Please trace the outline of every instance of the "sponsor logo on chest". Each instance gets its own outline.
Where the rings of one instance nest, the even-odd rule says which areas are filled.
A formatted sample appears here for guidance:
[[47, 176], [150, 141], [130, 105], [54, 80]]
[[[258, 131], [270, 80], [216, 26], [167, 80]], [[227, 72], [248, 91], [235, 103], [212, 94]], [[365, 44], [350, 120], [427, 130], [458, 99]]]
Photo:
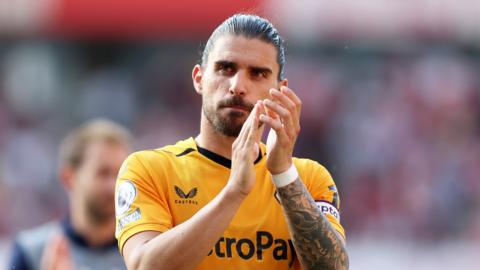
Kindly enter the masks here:
[[291, 259], [288, 265], [291, 265], [295, 256], [295, 251], [293, 243], [290, 239], [276, 239], [269, 231], [257, 231], [255, 239], [228, 237], [222, 237], [218, 240], [213, 249], [209, 252], [208, 256], [215, 256], [219, 258], [232, 258], [237, 257], [246, 260], [258, 260], [260, 261], [264, 259], [266, 251], [271, 250], [273, 259], [278, 261], [283, 260], [288, 260], [289, 256]]
[[174, 202], [176, 203], [174, 204], [187, 204], [198, 205], [198, 201], [193, 198], [197, 195], [198, 189], [199, 188], [195, 187], [189, 190], [187, 193], [179, 187], [178, 186], [174, 186], [175, 190], [175, 192], [177, 196]]

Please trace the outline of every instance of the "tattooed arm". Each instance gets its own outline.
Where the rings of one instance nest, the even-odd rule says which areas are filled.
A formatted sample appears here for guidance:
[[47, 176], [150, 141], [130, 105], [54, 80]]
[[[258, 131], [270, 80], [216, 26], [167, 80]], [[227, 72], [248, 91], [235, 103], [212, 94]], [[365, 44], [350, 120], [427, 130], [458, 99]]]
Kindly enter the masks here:
[[[348, 269], [348, 258], [342, 238], [338, 234], [317, 206], [301, 180], [298, 177], [295, 181], [277, 188], [277, 193], [283, 208], [295, 248], [302, 266], [307, 269], [324, 269], [329, 270]], [[287, 86], [287, 81], [283, 80], [280, 89], [269, 89], [271, 98], [262, 101], [260, 109], [265, 109], [264, 114], [260, 115], [260, 121], [270, 126], [271, 130], [267, 139], [267, 169], [273, 176], [286, 172], [292, 166], [292, 155], [296, 139], [300, 131], [300, 123], [301, 99]]]
[[298, 178], [293, 182], [276, 190], [281, 203], [298, 257], [303, 267], [307, 269], [348, 269], [348, 256], [344, 244], [343, 239], [330, 224], [327, 218], [321, 212], [301, 180]]

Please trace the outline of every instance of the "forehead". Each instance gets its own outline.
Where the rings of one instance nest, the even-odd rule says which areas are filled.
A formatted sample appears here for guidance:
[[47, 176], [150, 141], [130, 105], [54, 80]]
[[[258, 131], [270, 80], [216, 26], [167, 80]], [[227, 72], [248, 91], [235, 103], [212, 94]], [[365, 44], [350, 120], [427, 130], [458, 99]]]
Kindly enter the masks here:
[[[109, 161], [115, 160], [119, 158], [125, 158], [128, 152], [128, 147], [120, 143], [102, 140], [95, 140], [87, 144], [85, 148], [85, 160], [96, 160], [96, 162], [100, 162]], [[105, 160], [106, 156], [110, 157]]]
[[213, 48], [208, 57], [208, 64], [214, 63], [220, 60], [225, 60], [234, 62], [240, 65], [251, 66], [267, 67], [276, 72], [279, 68], [277, 61], [277, 50], [273, 45], [257, 38], [249, 38], [227, 34], [220, 37], [216, 40]]

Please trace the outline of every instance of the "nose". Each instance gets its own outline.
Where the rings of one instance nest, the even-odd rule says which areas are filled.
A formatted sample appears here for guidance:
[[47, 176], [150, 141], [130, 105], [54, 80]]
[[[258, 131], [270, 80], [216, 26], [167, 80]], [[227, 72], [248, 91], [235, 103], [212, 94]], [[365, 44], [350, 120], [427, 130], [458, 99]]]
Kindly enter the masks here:
[[238, 95], [243, 96], [246, 94], [246, 90], [248, 82], [248, 78], [244, 72], [240, 71], [238, 71], [235, 75], [230, 78], [230, 84], [229, 93], [233, 95]]

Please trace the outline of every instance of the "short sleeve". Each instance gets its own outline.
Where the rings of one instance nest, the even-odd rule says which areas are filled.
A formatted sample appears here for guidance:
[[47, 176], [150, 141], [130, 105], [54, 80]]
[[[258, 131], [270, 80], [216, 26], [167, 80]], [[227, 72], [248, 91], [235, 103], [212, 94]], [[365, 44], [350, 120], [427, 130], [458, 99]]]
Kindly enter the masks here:
[[320, 210], [325, 215], [332, 225], [342, 236], [345, 240], [345, 231], [340, 222], [340, 197], [336, 186], [328, 170], [317, 162], [310, 160], [297, 160], [296, 166], [304, 169], [299, 172], [301, 177]]
[[162, 172], [157, 170], [154, 175], [149, 164], [145, 152], [138, 152], [129, 156], [122, 165], [116, 182], [115, 195], [116, 229], [115, 235], [118, 241], [119, 248], [121, 253], [126, 241], [132, 236], [143, 231], [155, 231], [164, 232], [172, 227], [172, 217], [167, 203], [167, 199], [159, 181], [161, 181]]

